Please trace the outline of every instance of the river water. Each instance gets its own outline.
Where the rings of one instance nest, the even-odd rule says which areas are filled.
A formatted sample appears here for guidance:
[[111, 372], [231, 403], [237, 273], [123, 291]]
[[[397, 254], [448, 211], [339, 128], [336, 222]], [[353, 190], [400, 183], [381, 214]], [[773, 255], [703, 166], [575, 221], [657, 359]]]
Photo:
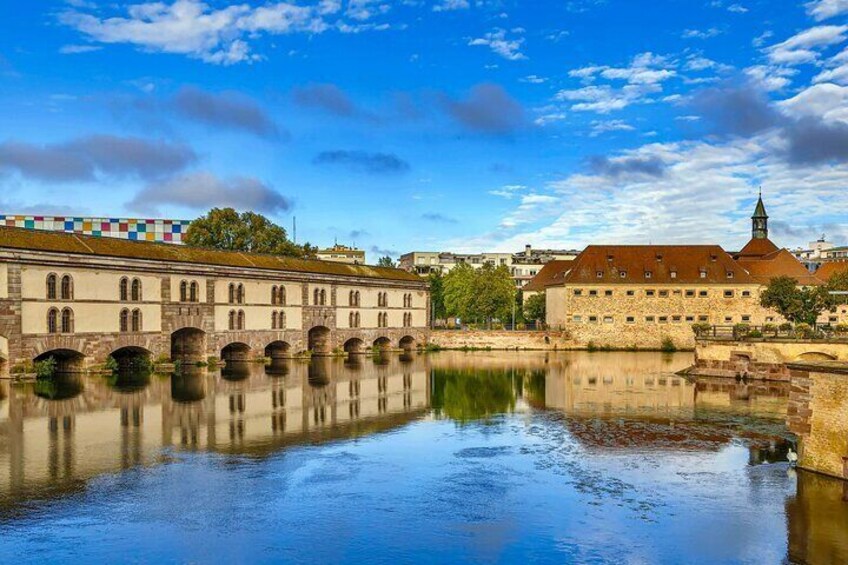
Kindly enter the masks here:
[[221, 371], [192, 370], [180, 375], [57, 376], [53, 381], [24, 384], [0, 383], [0, 562], [106, 562], [177, 563], [348, 562], [757, 563], [848, 563], [848, 483], [789, 468], [784, 459], [791, 437], [783, 422], [789, 390], [779, 383], [745, 385], [725, 380], [689, 381], [673, 373], [691, 363], [691, 356], [644, 353], [445, 353], [279, 362], [272, 366], [235, 365]]

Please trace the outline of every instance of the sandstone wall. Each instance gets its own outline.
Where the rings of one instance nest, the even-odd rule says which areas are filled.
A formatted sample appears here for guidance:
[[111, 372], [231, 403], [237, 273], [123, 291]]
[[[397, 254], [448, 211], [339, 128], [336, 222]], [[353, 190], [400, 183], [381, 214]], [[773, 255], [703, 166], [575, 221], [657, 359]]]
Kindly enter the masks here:
[[558, 331], [495, 331], [473, 330], [461, 330], [451, 331], [445, 330], [443, 331], [433, 331], [430, 335], [430, 343], [448, 349], [456, 349], [469, 348], [503, 350], [513, 349], [544, 350], [568, 349], [574, 347], [574, 343], [566, 332]]

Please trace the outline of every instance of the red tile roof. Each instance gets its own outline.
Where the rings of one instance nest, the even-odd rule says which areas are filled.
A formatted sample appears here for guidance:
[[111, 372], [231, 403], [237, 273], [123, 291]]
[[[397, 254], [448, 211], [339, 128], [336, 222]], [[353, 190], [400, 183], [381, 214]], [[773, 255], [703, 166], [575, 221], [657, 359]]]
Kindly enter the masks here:
[[768, 239], [753, 238], [744, 246], [742, 250], [734, 254], [734, 258], [745, 257], [760, 257], [780, 250], [773, 242]]
[[832, 261], [823, 263], [815, 273], [816, 276], [823, 281], [829, 281], [832, 276], [838, 273], [848, 270], [848, 261]]
[[733, 258], [718, 245], [652, 245], [616, 246], [595, 245], [587, 247], [572, 263], [572, 267], [562, 279], [569, 284], [656, 284], [753, 283], [751, 277]]
[[807, 268], [791, 253], [784, 249], [780, 249], [761, 257], [739, 257], [737, 261], [751, 276], [756, 283], [767, 284], [774, 277], [787, 276], [798, 280], [799, 284], [806, 286], [819, 285], [823, 283], [820, 277], [809, 272]]
[[547, 287], [558, 283], [562, 283], [564, 275], [573, 263], [571, 260], [552, 260], [544, 265], [540, 271], [527, 283], [522, 287], [522, 291], [529, 292], [535, 292], [544, 291]]

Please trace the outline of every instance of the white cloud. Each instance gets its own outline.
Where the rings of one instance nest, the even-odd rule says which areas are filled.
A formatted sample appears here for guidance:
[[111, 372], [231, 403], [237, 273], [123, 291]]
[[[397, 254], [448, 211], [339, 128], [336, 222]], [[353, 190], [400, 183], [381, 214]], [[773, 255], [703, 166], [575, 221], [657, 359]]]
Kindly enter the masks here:
[[[521, 47], [525, 40], [522, 37], [511, 39], [506, 38], [507, 33], [505, 29], [498, 28], [487, 33], [481, 38], [476, 38], [469, 41], [468, 45], [473, 46], [487, 46], [495, 53], [508, 60], [514, 61], [528, 58], [521, 52]], [[518, 29], [512, 31], [518, 33]]]
[[778, 91], [783, 89], [791, 84], [791, 77], [799, 73], [794, 68], [777, 67], [766, 65], [757, 65], [745, 69], [744, 72], [753, 83], [762, 89], [768, 91]]
[[828, 122], [841, 121], [848, 123], [848, 87], [824, 83], [810, 86], [793, 97], [779, 103], [779, 107], [786, 113], [793, 117], [814, 117], [821, 118]]
[[444, 11], [448, 11], [461, 10], [470, 8], [470, 4], [468, 0], [442, 0], [441, 3], [434, 5], [433, 11], [439, 12]]
[[[124, 14], [102, 17], [88, 13], [85, 5], [66, 10], [59, 15], [60, 22], [76, 29], [92, 41], [105, 44], [132, 44], [145, 51], [186, 55], [209, 63], [226, 65], [259, 60], [260, 56], [251, 52], [249, 41], [263, 34], [281, 35], [298, 33], [317, 34], [333, 29], [343, 33], [356, 33], [368, 30], [381, 30], [389, 28], [387, 24], [362, 23], [389, 10], [389, 4], [372, 0], [350, 0], [345, 15], [355, 21], [351, 24], [339, 18], [342, 8], [340, 0], [323, 0], [311, 6], [302, 6], [289, 2], [275, 2], [256, 7], [245, 4], [235, 4], [218, 8], [197, 0], [176, 0], [172, 3], [150, 2], [129, 6]], [[332, 23], [330, 17], [336, 18]]]
[[825, 82], [832, 82], [840, 84], [848, 85], [848, 48], [846, 48], [835, 56], [829, 59], [824, 63], [827, 68], [820, 73], [814, 78], [814, 82], [818, 83]]
[[820, 21], [831, 18], [844, 13], [848, 12], [848, 0], [814, 0], [805, 4], [808, 15], [812, 16], [816, 21]]
[[723, 32], [715, 27], [704, 30], [691, 29], [687, 29], [680, 35], [684, 39], [706, 39], [714, 37], [721, 34]]
[[100, 50], [103, 47], [92, 45], [76, 45], [72, 44], [70, 45], [64, 45], [59, 49], [59, 53], [64, 54], [79, 54], [93, 52]]
[[768, 59], [774, 64], [781, 65], [796, 65], [816, 62], [819, 56], [819, 51], [824, 48], [845, 41], [848, 25], [825, 25], [809, 28], [799, 33], [782, 42], [765, 49]]
[[526, 82], [532, 84], [542, 84], [550, 80], [546, 77], [541, 77], [537, 75], [529, 75], [519, 80], [522, 82]]
[[741, 4], [735, 3], [727, 7], [727, 11], [734, 13], [746, 13], [750, 10]]
[[592, 128], [590, 133], [590, 137], [596, 137], [604, 133], [620, 131], [634, 131], [635, 129], [633, 126], [622, 120], [596, 120], [592, 122]]

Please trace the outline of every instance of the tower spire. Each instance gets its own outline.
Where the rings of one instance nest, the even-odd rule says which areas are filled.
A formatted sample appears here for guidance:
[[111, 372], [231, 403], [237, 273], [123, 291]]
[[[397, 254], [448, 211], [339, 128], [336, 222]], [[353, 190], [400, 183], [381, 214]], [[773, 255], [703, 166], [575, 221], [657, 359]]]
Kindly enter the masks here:
[[762, 198], [762, 190], [760, 186], [758, 199], [754, 213], [752, 217], [752, 237], [755, 239], [768, 239], [768, 218]]

